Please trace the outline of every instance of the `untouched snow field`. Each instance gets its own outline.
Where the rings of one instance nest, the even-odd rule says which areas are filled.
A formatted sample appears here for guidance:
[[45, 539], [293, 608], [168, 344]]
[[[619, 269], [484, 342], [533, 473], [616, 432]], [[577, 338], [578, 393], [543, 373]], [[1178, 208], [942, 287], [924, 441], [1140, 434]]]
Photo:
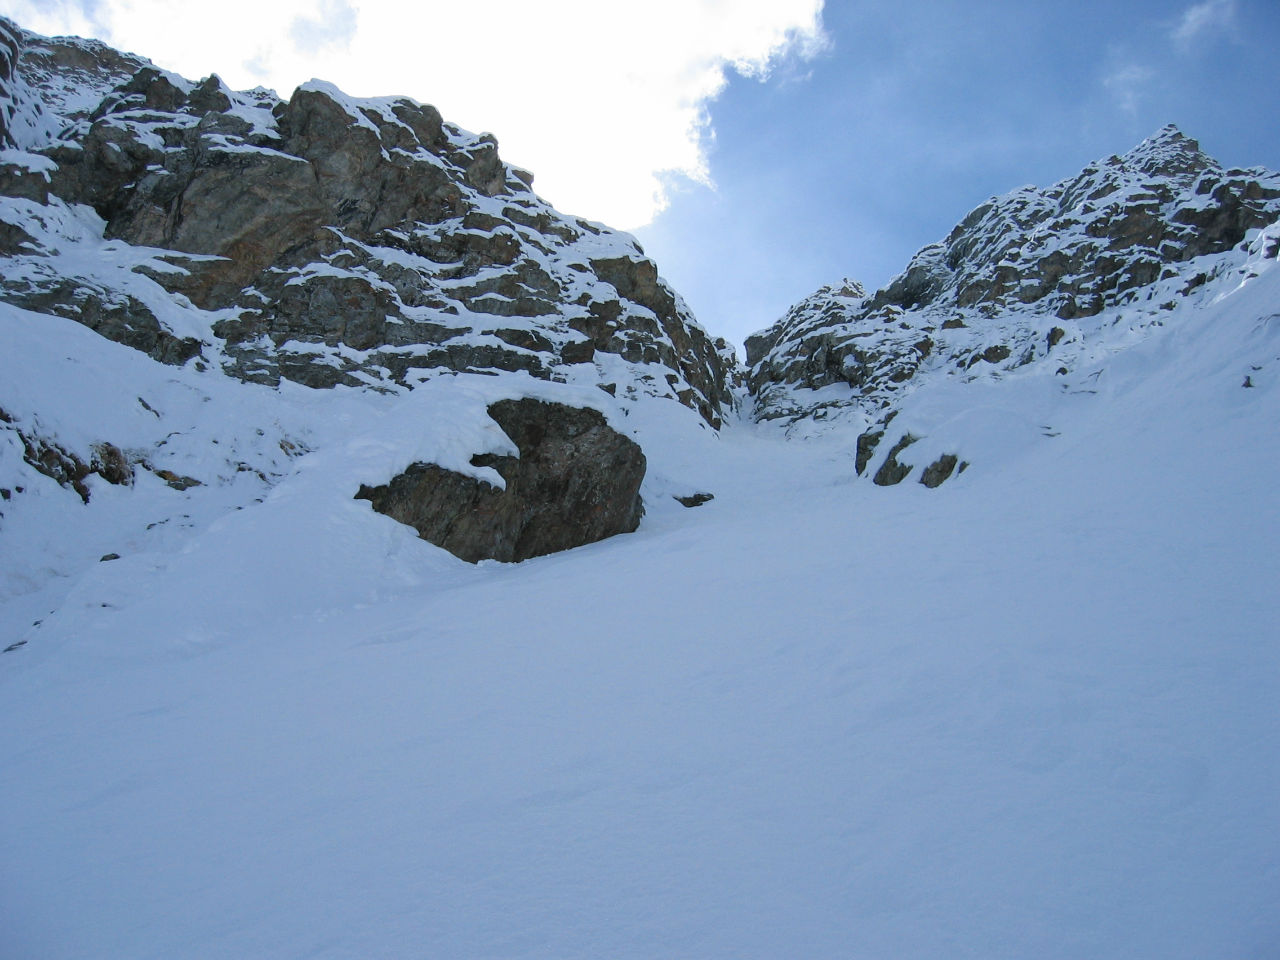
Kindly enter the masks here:
[[[67, 321], [1, 308], [0, 407], [78, 450], [97, 438], [149, 451], [154, 464], [207, 482], [179, 493], [142, 470], [133, 489], [95, 483], [89, 506], [4, 454], [5, 482], [29, 487], [3, 506], [2, 646], [27, 641], [0, 658], [0, 957], [22, 958], [888, 958], [1259, 960], [1280, 955], [1280, 513], [1280, 272], [1271, 261], [1213, 305], [1171, 313], [1165, 328], [1064, 378], [1037, 374], [924, 390], [905, 412], [973, 466], [932, 492], [914, 481], [883, 489], [853, 474], [854, 435], [837, 429], [803, 442], [739, 422], [715, 436], [682, 407], [656, 400], [625, 407], [591, 386], [545, 386], [524, 378], [441, 378], [406, 396], [262, 388], [154, 364]], [[506, 441], [478, 412], [496, 395], [537, 392], [598, 406], [649, 455], [645, 519], [637, 533], [517, 565], [461, 563], [350, 497], [358, 482], [379, 482], [420, 454], [454, 462]], [[700, 489], [716, 500], [688, 511], [670, 497]]]

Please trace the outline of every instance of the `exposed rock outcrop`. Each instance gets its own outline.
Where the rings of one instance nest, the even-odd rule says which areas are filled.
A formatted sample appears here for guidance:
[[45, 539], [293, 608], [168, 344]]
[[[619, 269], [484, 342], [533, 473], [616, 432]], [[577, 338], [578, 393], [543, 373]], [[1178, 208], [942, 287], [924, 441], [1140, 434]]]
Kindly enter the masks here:
[[15, 111], [15, 92], [13, 88], [16, 64], [21, 48], [18, 33], [8, 21], [0, 20], [0, 148], [7, 148], [13, 145], [8, 131]]
[[[271, 384], [284, 378], [311, 386], [362, 385], [408, 387], [440, 372], [524, 371], [546, 381], [581, 376], [565, 368], [595, 363], [614, 354], [635, 367], [632, 390], [679, 400], [717, 427], [731, 399], [732, 349], [706, 335], [631, 237], [555, 211], [531, 191], [532, 175], [501, 162], [493, 136], [470, 134], [443, 120], [435, 108], [404, 98], [356, 99], [314, 80], [283, 101], [268, 91], [235, 92], [211, 75], [197, 84], [89, 40], [40, 38], [0, 20], [0, 106], [19, 159], [0, 170], [0, 193], [29, 203], [7, 207], [0, 242], [12, 261], [0, 282], [0, 299], [72, 317], [166, 362], [181, 363], [200, 353], [241, 379]], [[115, 274], [74, 272], [55, 262], [65, 245], [72, 204], [95, 210]], [[172, 322], [174, 308], [191, 323]], [[195, 339], [184, 328], [204, 327]]]
[[[116, 485], [130, 485], [134, 479], [134, 466], [125, 453], [112, 443], [100, 442], [93, 445], [88, 461], [56, 441], [18, 427], [11, 416], [0, 407], [0, 434], [11, 432], [17, 442], [16, 447], [21, 449], [23, 461], [40, 473], [76, 493], [85, 504], [90, 501], [90, 490], [86, 482], [93, 473], [110, 483]], [[7, 490], [3, 499], [10, 499]]]
[[[1232, 249], [1250, 231], [1280, 218], [1280, 175], [1261, 170], [1227, 170], [1201, 151], [1197, 143], [1170, 125], [1123, 156], [1112, 156], [1045, 190], [1027, 186], [977, 207], [941, 242], [921, 249], [900, 276], [870, 296], [853, 282], [820, 290], [794, 306], [777, 324], [747, 340], [750, 385], [759, 419], [813, 417], [835, 408], [858, 404], [874, 416], [894, 403], [921, 369], [948, 369], [959, 372], [1010, 369], [1043, 357], [1078, 334], [1080, 322], [1110, 308], [1152, 300], [1151, 311], [1195, 281], [1179, 279], [1185, 264], [1199, 257]], [[815, 396], [810, 392], [833, 384], [853, 388], [841, 396]]]
[[[748, 380], [756, 419], [798, 425], [833, 419], [851, 420], [859, 431], [855, 469], [883, 486], [900, 482], [916, 469], [897, 460], [912, 438], [910, 423], [888, 424], [922, 383], [953, 378], [964, 381], [998, 378], [1042, 362], [1050, 373], [1066, 378], [1106, 328], [1123, 322], [1133, 337], [1162, 324], [1176, 304], [1208, 282], [1213, 271], [1238, 268], [1222, 258], [1235, 250], [1243, 260], [1247, 235], [1280, 220], [1280, 175], [1260, 169], [1225, 169], [1171, 125], [1122, 156], [1112, 156], [1045, 190], [1027, 186], [977, 207], [943, 241], [923, 248], [889, 285], [870, 295], [852, 281], [824, 288], [796, 304], [776, 325], [747, 339]], [[920, 473], [921, 482], [932, 488], [964, 469], [956, 454], [938, 451]]]
[[486, 558], [516, 562], [582, 545], [635, 530], [644, 511], [639, 492], [645, 471], [645, 457], [637, 444], [611, 428], [597, 411], [528, 398], [500, 401], [489, 406], [489, 413], [520, 451], [518, 457], [483, 454], [472, 458], [473, 466], [494, 468], [505, 483], [504, 487], [431, 464], [415, 462], [385, 485], [360, 487], [356, 499], [370, 499], [374, 509], [416, 529], [421, 537], [472, 563]]

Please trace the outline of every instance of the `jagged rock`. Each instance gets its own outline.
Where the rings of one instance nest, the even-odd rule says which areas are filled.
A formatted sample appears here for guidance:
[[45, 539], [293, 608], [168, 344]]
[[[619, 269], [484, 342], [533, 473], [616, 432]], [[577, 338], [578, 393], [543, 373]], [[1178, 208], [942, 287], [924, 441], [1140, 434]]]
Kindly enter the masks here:
[[94, 469], [73, 452], [50, 440], [10, 426], [14, 420], [0, 408], [0, 423], [4, 423], [7, 429], [13, 429], [23, 450], [23, 460], [37, 471], [61, 485], [73, 489], [85, 504], [89, 501], [90, 493], [85, 481]]
[[873, 478], [873, 482], [879, 486], [896, 485], [906, 478], [914, 468], [912, 465], [900, 463], [897, 458], [907, 447], [920, 439], [908, 433], [903, 435], [891, 449]]
[[21, 49], [20, 35], [10, 22], [0, 19], [0, 148], [12, 147], [13, 143], [9, 135], [9, 126], [15, 111], [13, 84], [16, 65]]
[[90, 467], [108, 482], [115, 485], [127, 485], [132, 484], [134, 477], [133, 467], [125, 453], [112, 443], [101, 442], [93, 445], [93, 454]]
[[950, 477], [955, 470], [958, 462], [958, 457], [953, 454], [944, 454], [937, 460], [927, 466], [923, 471], [920, 482], [930, 489], [938, 487]]
[[191, 477], [182, 475], [167, 469], [156, 469], [152, 471], [171, 488], [180, 491], [203, 485], [201, 481]]
[[73, 279], [52, 277], [43, 285], [22, 280], [12, 282], [4, 293], [4, 299], [25, 309], [57, 315], [75, 320], [107, 338], [138, 350], [163, 363], [181, 365], [200, 354], [202, 345], [196, 338], [177, 336], [163, 326], [147, 306], [127, 293], [114, 292]]
[[[23, 460], [41, 474], [74, 491], [84, 503], [89, 503], [90, 493], [86, 480], [95, 473], [113, 485], [128, 485], [133, 482], [134, 474], [133, 466], [128, 457], [120, 448], [110, 442], [100, 442], [92, 445], [88, 461], [74, 451], [53, 440], [28, 430], [21, 429], [10, 415], [0, 408], [0, 428], [14, 433], [22, 450]], [[12, 491], [5, 489], [0, 494], [4, 500], [10, 499]], [[23, 488], [17, 487], [16, 492], [21, 493]]]
[[[1047, 189], [1026, 187], [978, 206], [943, 241], [922, 249], [899, 277], [870, 297], [853, 285], [824, 288], [794, 306], [776, 325], [748, 339], [748, 384], [755, 397], [754, 416], [760, 420], [828, 417], [834, 408], [855, 407], [873, 421], [895, 407], [925, 369], [987, 377], [1036, 361], [1068, 339], [1078, 339], [1078, 322], [1123, 305], [1142, 303], [1158, 285], [1178, 283], [1182, 296], [1208, 280], [1203, 274], [1178, 281], [1185, 262], [1235, 248], [1249, 231], [1280, 219], [1280, 176], [1261, 170], [1226, 170], [1199, 150], [1198, 144], [1170, 125], [1124, 155], [1108, 158]], [[844, 396], [811, 393], [834, 384], [850, 388]]]
[[856, 442], [855, 461], [855, 471], [857, 475], [862, 476], [872, 457], [876, 448], [884, 435], [884, 429], [876, 431], [867, 431], [860, 434]]
[[[382, 383], [412, 388], [424, 371], [485, 372], [520, 370], [547, 381], [564, 377], [557, 369], [616, 354], [635, 366], [664, 368], [636, 375], [637, 389], [689, 405], [716, 427], [729, 406], [736, 359], [726, 342], [708, 337], [630, 237], [556, 212], [531, 191], [532, 175], [504, 164], [492, 135], [474, 136], [444, 121], [434, 108], [403, 98], [355, 99], [320, 81], [305, 84], [284, 101], [261, 89], [237, 94], [212, 75], [197, 84], [90, 41], [37, 38], [6, 22], [13, 82], [0, 88], [0, 107], [45, 119], [16, 134], [18, 147], [48, 169], [34, 180], [0, 170], [0, 190], [42, 192], [39, 203], [89, 205], [105, 222], [106, 238], [159, 250], [171, 269], [141, 264], [133, 269], [198, 310], [212, 312], [209, 339], [218, 339], [227, 372], [249, 381], [276, 384], [282, 377], [316, 387]], [[125, 288], [102, 290], [101, 278], [72, 277], [35, 289], [0, 272], [0, 299], [76, 318], [132, 346], [177, 362], [200, 346], [164, 328], [155, 333]], [[15, 230], [0, 230], [2, 253], [48, 259], [53, 250], [23, 251], [30, 238]], [[97, 288], [103, 306], [129, 311], [117, 324], [76, 302], [77, 290]]]
[[698, 492], [688, 495], [678, 495], [673, 498], [687, 508], [693, 508], [704, 504], [714, 499], [714, 495], [706, 492]]
[[355, 497], [370, 500], [377, 511], [415, 528], [422, 537], [469, 562], [489, 559], [516, 562], [634, 531], [644, 510], [638, 491], [645, 472], [645, 458], [637, 444], [612, 429], [597, 411], [527, 398], [501, 401], [489, 406], [489, 413], [518, 448], [520, 457], [477, 455], [472, 465], [493, 467], [505, 481], [505, 489], [433, 464], [414, 463], [384, 486], [362, 486]]

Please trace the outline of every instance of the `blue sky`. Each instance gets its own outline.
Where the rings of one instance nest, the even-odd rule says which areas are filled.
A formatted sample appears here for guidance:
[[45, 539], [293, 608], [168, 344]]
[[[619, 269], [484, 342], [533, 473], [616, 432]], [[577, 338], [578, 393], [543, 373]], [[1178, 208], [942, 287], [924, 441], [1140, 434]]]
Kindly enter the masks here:
[[777, 0], [648, 0], [644, 8], [603, 0], [486, 0], [484, 5], [428, 0], [409, 5], [387, 0], [220, 0], [214, 16], [202, 0], [0, 0], [0, 12], [41, 33], [95, 36], [196, 80], [215, 71], [234, 87], [270, 86], [287, 97], [297, 84], [318, 76], [357, 96], [406, 95], [434, 105], [463, 128], [496, 133], [505, 159], [535, 172], [535, 189], [563, 210], [633, 231], [708, 329], [737, 343], [818, 287], [849, 276], [874, 289], [888, 281], [920, 246], [943, 237], [962, 216], [991, 195], [1072, 175], [1090, 161], [1124, 151], [1171, 121], [1225, 164], [1280, 167], [1274, 79], [1280, 42], [1280, 4], [1273, 0], [1184, 0], [1037, 2]]
[[849, 276], [875, 289], [890, 279], [922, 245], [943, 238], [960, 218], [988, 197], [1030, 183], [1045, 185], [1073, 174], [1092, 160], [1122, 152], [1171, 121], [1225, 165], [1280, 167], [1280, 127], [1275, 94], [1280, 35], [1280, 5], [1271, 0], [1198, 3], [1159, 2], [983, 3], [908, 0], [894, 3], [827, 3], [822, 16], [830, 47], [814, 61], [790, 64], [764, 83], [735, 76], [709, 110], [715, 133], [708, 163], [714, 189], [684, 181], [652, 224], [635, 231], [668, 280], [686, 297], [703, 325], [737, 343], [819, 286]]

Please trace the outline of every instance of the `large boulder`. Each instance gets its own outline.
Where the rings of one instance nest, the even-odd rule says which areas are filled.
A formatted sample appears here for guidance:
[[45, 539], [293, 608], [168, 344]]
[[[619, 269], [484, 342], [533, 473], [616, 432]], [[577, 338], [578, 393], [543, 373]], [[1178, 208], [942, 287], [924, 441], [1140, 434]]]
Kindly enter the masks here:
[[638, 444], [612, 429], [598, 411], [528, 398], [495, 402], [487, 411], [519, 449], [519, 457], [484, 454], [472, 458], [472, 465], [493, 467], [505, 481], [505, 488], [432, 464], [415, 462], [385, 485], [359, 488], [356, 498], [370, 500], [377, 511], [415, 528], [421, 537], [472, 563], [486, 558], [514, 562], [567, 549], [635, 530], [644, 511], [638, 490], [645, 474], [646, 460]]

